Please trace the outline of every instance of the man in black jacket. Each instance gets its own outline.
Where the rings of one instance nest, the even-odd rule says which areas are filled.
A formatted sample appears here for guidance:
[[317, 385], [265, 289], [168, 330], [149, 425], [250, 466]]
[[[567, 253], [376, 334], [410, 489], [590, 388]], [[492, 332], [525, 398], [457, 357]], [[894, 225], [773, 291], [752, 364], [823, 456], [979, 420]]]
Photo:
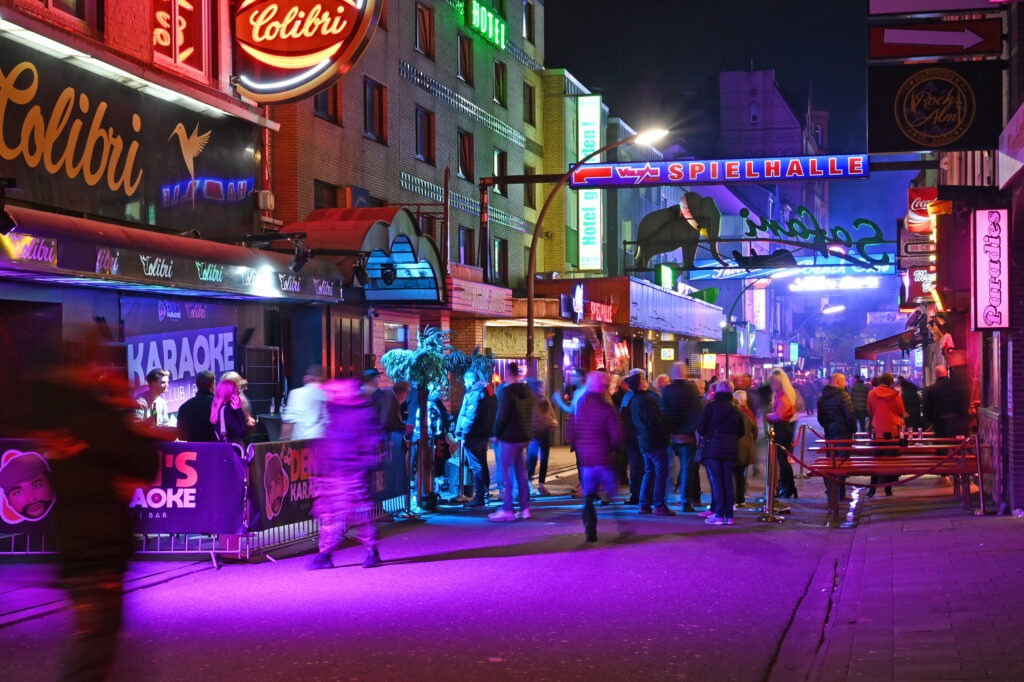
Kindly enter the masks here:
[[[498, 465], [501, 470], [504, 487], [503, 508], [489, 515], [489, 520], [499, 522], [530, 518], [529, 487], [525, 458], [526, 449], [531, 438], [532, 416], [535, 402], [534, 395], [530, 388], [521, 382], [518, 365], [514, 363], [508, 363], [508, 384], [499, 391], [497, 410], [493, 432], [496, 442]], [[513, 507], [514, 474], [519, 491], [520, 511], [514, 514]]]
[[936, 380], [924, 390], [923, 406], [924, 420], [933, 426], [937, 437], [967, 436], [969, 429], [969, 403], [966, 392], [961, 383], [950, 378], [946, 366], [940, 365], [935, 367]]
[[645, 469], [640, 495], [640, 513], [674, 517], [675, 513], [667, 505], [665, 496], [668, 472], [668, 447], [670, 443], [669, 430], [658, 403], [658, 398], [650, 389], [645, 375], [642, 371], [630, 375], [626, 381], [631, 390], [636, 393], [630, 403], [630, 407], [633, 423], [636, 428], [639, 446], [644, 459]]
[[463, 381], [467, 391], [463, 399], [456, 424], [455, 438], [462, 443], [462, 450], [473, 476], [474, 488], [474, 495], [472, 500], [463, 506], [469, 507], [482, 507], [486, 505], [490, 479], [487, 461], [487, 451], [488, 441], [493, 431], [497, 406], [497, 400], [492, 387], [487, 380], [478, 376], [477, 372], [471, 369], [464, 374]]
[[695, 430], [703, 408], [703, 398], [699, 389], [693, 381], [683, 378], [684, 364], [676, 362], [670, 370], [672, 382], [662, 390], [661, 407], [671, 435], [671, 451], [679, 460], [679, 487], [682, 501], [681, 506], [682, 512], [693, 512], [701, 500], [699, 473], [699, 466], [695, 460], [696, 450], [696, 441]]
[[195, 380], [197, 391], [196, 395], [183, 403], [179, 409], [177, 420], [178, 438], [183, 441], [200, 442], [213, 442], [217, 440], [214, 427], [210, 420], [214, 394], [213, 390], [216, 382], [216, 377], [213, 372], [205, 370], [198, 373]]
[[[825, 440], [848, 440], [853, 439], [857, 426], [857, 419], [852, 400], [846, 389], [846, 377], [840, 373], [836, 373], [831, 376], [830, 384], [823, 389], [817, 403], [817, 416], [819, 424], [823, 427]], [[844, 499], [846, 490], [845, 483], [839, 486], [839, 499]]]

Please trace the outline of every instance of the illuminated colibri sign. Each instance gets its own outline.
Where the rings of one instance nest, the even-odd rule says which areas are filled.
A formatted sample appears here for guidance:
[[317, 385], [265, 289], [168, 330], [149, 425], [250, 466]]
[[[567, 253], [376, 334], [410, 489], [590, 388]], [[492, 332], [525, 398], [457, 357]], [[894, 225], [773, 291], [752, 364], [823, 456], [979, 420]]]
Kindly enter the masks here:
[[714, 184], [725, 184], [745, 182], [770, 182], [868, 178], [868, 155], [834, 155], [717, 160], [662, 161], [585, 164], [574, 171], [570, 179], [570, 186], [574, 188]]
[[789, 284], [788, 289], [793, 292], [849, 291], [853, 290], [876, 289], [880, 287], [880, 278], [875, 276], [861, 277], [848, 276], [839, 278], [831, 278], [823, 276], [811, 276], [807, 277], [799, 277]]
[[972, 239], [972, 316], [974, 329], [1004, 329], [1010, 326], [1009, 298], [1005, 294], [1009, 291], [1008, 226], [1008, 210], [979, 210], [974, 212]]
[[[603, 232], [603, 195], [598, 189], [584, 188], [578, 195], [579, 270], [602, 270]], [[597, 151], [601, 145], [602, 98], [599, 94], [577, 97], [578, 139], [578, 158], [582, 159]]]
[[[834, 258], [823, 259], [819, 256], [809, 256], [795, 256], [797, 268], [774, 269], [766, 268], [745, 270], [741, 269], [720, 269], [718, 262], [713, 260], [701, 260], [695, 261], [696, 270], [688, 272], [687, 279], [691, 280], [714, 279], [718, 280], [735, 279], [748, 279], [766, 277], [780, 279], [796, 276], [823, 276], [840, 277], [858, 275], [894, 275], [896, 271], [893, 262], [871, 268], [851, 265], [840, 262], [838, 264]], [[882, 254], [875, 254], [876, 258]]]
[[319, 0], [241, 0], [234, 14], [236, 89], [241, 95], [260, 103], [295, 101], [327, 86], [348, 70], [366, 48], [377, 25], [383, 0], [340, 0], [327, 4]]
[[506, 46], [507, 25], [505, 21], [490, 9], [484, 6], [476, 0], [466, 0], [465, 9], [466, 25], [479, 33], [488, 41], [503, 50]]

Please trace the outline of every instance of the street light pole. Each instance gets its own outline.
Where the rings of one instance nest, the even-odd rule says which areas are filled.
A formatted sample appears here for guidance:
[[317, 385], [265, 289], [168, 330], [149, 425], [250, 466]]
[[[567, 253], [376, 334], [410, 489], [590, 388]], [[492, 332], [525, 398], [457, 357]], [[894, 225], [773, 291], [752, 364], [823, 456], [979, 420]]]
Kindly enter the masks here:
[[536, 253], [539, 236], [542, 231], [545, 217], [557, 193], [569, 180], [576, 169], [590, 160], [605, 152], [630, 143], [639, 143], [650, 144], [665, 136], [668, 131], [659, 130], [638, 133], [608, 144], [587, 155], [578, 161], [570, 165], [569, 169], [560, 177], [545, 199], [532, 234], [528, 258], [527, 279], [527, 320], [526, 337], [527, 375], [531, 378], [538, 379], [538, 371], [534, 337], [535, 308]]

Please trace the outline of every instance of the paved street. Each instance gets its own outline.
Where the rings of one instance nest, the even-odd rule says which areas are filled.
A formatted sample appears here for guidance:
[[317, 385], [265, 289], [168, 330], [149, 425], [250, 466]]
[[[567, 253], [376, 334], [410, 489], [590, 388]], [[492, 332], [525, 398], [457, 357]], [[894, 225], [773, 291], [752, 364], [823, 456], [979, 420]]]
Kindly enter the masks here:
[[[535, 500], [533, 520], [495, 525], [479, 510], [444, 509], [423, 522], [406, 521], [382, 526], [384, 568], [361, 569], [362, 550], [352, 545], [336, 553], [334, 571], [306, 571], [312, 542], [274, 560], [228, 563], [215, 571], [209, 562], [144, 561], [134, 564], [117, 680], [420, 680], [426, 678], [475, 680], [1007, 680], [1024, 679], [1024, 592], [1005, 588], [1021, 582], [1024, 524], [1018, 518], [974, 517], [961, 510], [944, 480], [927, 478], [897, 489], [895, 497], [864, 500], [855, 530], [826, 529], [821, 480], [799, 480], [801, 494], [784, 524], [762, 524], [754, 511], [739, 511], [735, 527], [709, 527], [693, 514], [671, 518], [643, 517], [621, 504], [600, 508], [599, 543], [584, 544], [577, 501], [563, 494]], [[53, 679], [55, 645], [72, 626], [61, 594], [46, 583], [51, 567], [21, 563], [0, 565], [4, 608], [0, 610], [0, 679]], [[556, 450], [554, 492], [565, 493], [573, 481], [566, 451]]]

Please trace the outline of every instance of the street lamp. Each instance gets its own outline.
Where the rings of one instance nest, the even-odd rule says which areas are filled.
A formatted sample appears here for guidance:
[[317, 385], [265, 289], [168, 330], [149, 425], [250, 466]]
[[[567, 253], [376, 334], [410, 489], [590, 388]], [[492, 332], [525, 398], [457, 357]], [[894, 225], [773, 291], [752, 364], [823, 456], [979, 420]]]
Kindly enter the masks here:
[[527, 312], [526, 349], [528, 376], [532, 378], [538, 377], [534, 340], [536, 260], [536, 253], [539, 235], [543, 230], [543, 223], [547, 212], [555, 196], [568, 181], [577, 168], [593, 158], [605, 152], [627, 144], [634, 143], [650, 145], [668, 135], [668, 130], [651, 130], [642, 132], [608, 144], [598, 149], [572, 164], [569, 168], [558, 180], [546, 198], [539, 214], [531, 239], [528, 259], [527, 280]]

